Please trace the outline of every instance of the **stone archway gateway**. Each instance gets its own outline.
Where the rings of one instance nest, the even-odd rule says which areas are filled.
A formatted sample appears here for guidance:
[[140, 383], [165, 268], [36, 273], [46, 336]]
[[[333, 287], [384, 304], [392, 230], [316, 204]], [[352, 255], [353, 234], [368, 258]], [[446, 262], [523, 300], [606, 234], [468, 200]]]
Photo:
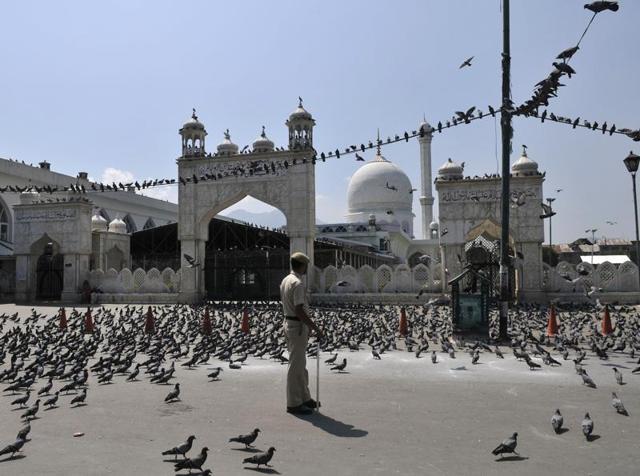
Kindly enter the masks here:
[[[200, 301], [205, 295], [204, 263], [206, 243], [209, 239], [209, 223], [215, 215], [249, 195], [280, 210], [286, 218], [286, 230], [290, 243], [290, 251], [302, 251], [313, 260], [313, 246], [315, 234], [315, 167], [313, 158], [312, 132], [315, 121], [299, 102], [298, 107], [289, 117], [286, 123], [289, 129], [289, 149], [275, 148], [273, 142], [267, 138], [264, 127], [248, 153], [241, 153], [237, 145], [232, 143], [228, 129], [215, 154], [207, 154], [205, 150], [206, 129], [194, 112], [191, 119], [179, 130], [182, 137], [182, 156], [178, 159], [179, 187], [179, 238], [181, 245], [182, 276], [180, 301], [191, 303]], [[196, 265], [191, 267], [184, 257], [185, 253], [194, 258]]]

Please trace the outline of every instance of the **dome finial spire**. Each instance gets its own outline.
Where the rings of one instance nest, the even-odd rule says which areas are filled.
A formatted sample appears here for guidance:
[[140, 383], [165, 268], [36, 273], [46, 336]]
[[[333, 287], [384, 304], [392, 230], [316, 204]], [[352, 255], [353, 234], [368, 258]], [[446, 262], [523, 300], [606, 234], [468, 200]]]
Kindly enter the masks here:
[[523, 144], [522, 146], [523, 150], [522, 152], [522, 156], [527, 157], [527, 145]]
[[298, 97], [299, 101], [298, 107], [302, 108], [303, 100], [301, 96]]
[[381, 145], [379, 128], [377, 128], [377, 156], [380, 157], [381, 155]]
[[198, 120], [198, 116], [196, 114], [196, 109], [194, 108], [192, 108], [192, 119], [197, 120]]
[[262, 128], [261, 137], [266, 138], [265, 126], [263, 124]]
[[225, 139], [230, 140], [230, 133], [228, 128], [227, 128], [224, 133], [224, 135]]

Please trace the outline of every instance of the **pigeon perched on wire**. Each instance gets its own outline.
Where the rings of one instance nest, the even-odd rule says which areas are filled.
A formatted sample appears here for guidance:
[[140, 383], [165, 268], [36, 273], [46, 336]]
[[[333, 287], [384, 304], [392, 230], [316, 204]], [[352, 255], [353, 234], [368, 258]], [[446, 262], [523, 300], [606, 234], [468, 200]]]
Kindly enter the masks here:
[[520, 455], [515, 451], [517, 444], [517, 439], [518, 433], [514, 432], [510, 437], [506, 439], [492, 451], [492, 455], [499, 455], [501, 459], [503, 454], [514, 454], [518, 456]]
[[182, 461], [178, 461], [175, 465], [175, 471], [177, 472], [184, 469], [188, 469], [190, 473], [192, 469], [197, 469], [202, 471], [202, 466], [205, 462], [207, 458], [208, 448], [204, 446], [199, 454], [192, 458], [186, 458]]
[[252, 443], [254, 443], [258, 436], [261, 430], [256, 427], [251, 433], [234, 437], [229, 439], [229, 442], [236, 442], [244, 444], [245, 448], [249, 448], [253, 447]]
[[564, 50], [560, 53], [558, 54], [557, 59], [561, 59], [565, 61], [571, 59], [575, 53], [579, 50], [579, 46], [573, 46], [575, 47], [568, 48]]
[[617, 1], [598, 0], [584, 5], [584, 8], [589, 10], [596, 14], [608, 10], [613, 12], [617, 12], [619, 8], [619, 5]]
[[162, 452], [162, 456], [174, 455], [176, 461], [179, 454], [186, 460], [186, 454], [191, 450], [193, 442], [196, 438], [196, 437], [192, 435], [187, 438], [185, 443]]
[[257, 454], [253, 456], [244, 459], [242, 464], [256, 464], [259, 469], [261, 465], [270, 466], [269, 463], [271, 460], [276, 449], [274, 447], [270, 447], [266, 452]]

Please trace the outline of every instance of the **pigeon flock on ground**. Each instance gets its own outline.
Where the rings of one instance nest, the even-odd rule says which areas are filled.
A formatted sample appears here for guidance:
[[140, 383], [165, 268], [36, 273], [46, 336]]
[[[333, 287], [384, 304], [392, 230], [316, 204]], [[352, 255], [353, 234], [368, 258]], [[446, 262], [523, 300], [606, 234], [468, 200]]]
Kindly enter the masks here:
[[[108, 385], [130, 385], [136, 382], [169, 387], [166, 396], [158, 405], [172, 405], [176, 402], [198, 398], [180, 385], [180, 372], [199, 366], [208, 366], [206, 377], [209, 382], [224, 381], [224, 372], [241, 372], [247, 358], [271, 360], [278, 364], [288, 363], [280, 304], [276, 302], [247, 304], [215, 303], [198, 307], [182, 305], [151, 307], [127, 305], [118, 307], [70, 311], [67, 324], [60, 312], [44, 316], [32, 309], [30, 316], [0, 314], [0, 386], [2, 394], [11, 396], [7, 404], [20, 410], [20, 418], [4, 424], [17, 426], [15, 441], [0, 442], [0, 462], [28, 456], [28, 442], [38, 437], [37, 428], [32, 432], [31, 422], [63, 407], [79, 412], [90, 404], [92, 395]], [[543, 373], [547, 367], [573, 365], [576, 372], [575, 383], [598, 395], [598, 385], [588, 373], [590, 363], [607, 361], [612, 353], [622, 353], [635, 360], [640, 347], [640, 313], [631, 306], [609, 306], [615, 327], [609, 335], [602, 335], [599, 321], [603, 311], [592, 305], [558, 307], [558, 335], [553, 339], [545, 335], [549, 309], [545, 306], [521, 306], [510, 310], [509, 342], [498, 345], [492, 338], [462, 336], [453, 332], [450, 307], [434, 301], [429, 304], [406, 307], [406, 333], [401, 334], [399, 306], [383, 305], [355, 305], [327, 306], [315, 309], [316, 318], [325, 333], [320, 345], [323, 361], [334, 373], [345, 373], [351, 352], [371, 352], [373, 365], [391, 352], [407, 352], [438, 365], [442, 353], [453, 359], [468, 360], [472, 367], [491, 354], [491, 358], [503, 359], [510, 354], [522, 364], [522, 371]], [[207, 466], [208, 442], [194, 448], [195, 435], [191, 435], [183, 442], [169, 442], [157, 452], [174, 465], [175, 471], [196, 474], [213, 474]], [[613, 366], [610, 379], [621, 389], [610, 396], [611, 413], [624, 425], [629, 414], [623, 403], [625, 383], [640, 374], [639, 359], [633, 370], [625, 372]], [[586, 407], [584, 420], [569, 423], [558, 408], [549, 408], [550, 432], [561, 435], [580, 426], [587, 441], [594, 439], [594, 420]], [[507, 427], [505, 434], [512, 434], [491, 452], [501, 458], [517, 458], [518, 433]], [[277, 449], [264, 445], [269, 449], [238, 461], [239, 465], [253, 465], [259, 468], [270, 463]], [[249, 432], [230, 437], [229, 444], [251, 449], [261, 433], [258, 427]], [[247, 333], [241, 324], [246, 308], [253, 324]], [[308, 350], [309, 357], [316, 357], [316, 340], [312, 337]], [[489, 335], [495, 335], [496, 311], [492, 311]]]

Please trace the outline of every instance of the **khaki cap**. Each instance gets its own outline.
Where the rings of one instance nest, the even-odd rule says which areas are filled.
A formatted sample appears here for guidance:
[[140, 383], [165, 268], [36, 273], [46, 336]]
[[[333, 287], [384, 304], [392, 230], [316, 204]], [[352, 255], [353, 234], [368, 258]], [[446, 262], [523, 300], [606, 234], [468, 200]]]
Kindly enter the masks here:
[[298, 262], [307, 264], [310, 263], [310, 259], [308, 256], [301, 252], [296, 252], [291, 255], [290, 259]]

